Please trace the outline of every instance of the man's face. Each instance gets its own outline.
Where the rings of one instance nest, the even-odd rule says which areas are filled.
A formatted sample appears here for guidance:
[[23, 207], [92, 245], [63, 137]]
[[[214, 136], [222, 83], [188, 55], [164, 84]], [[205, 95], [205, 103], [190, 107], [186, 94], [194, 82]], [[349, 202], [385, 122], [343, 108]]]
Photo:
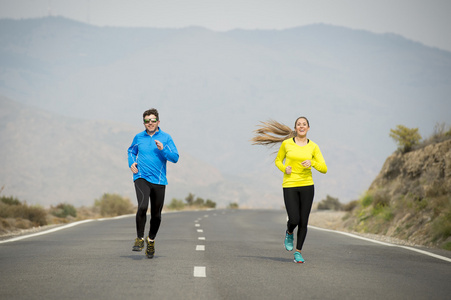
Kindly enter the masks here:
[[150, 132], [155, 132], [158, 128], [160, 122], [159, 121], [156, 117], [156, 116], [152, 114], [150, 115], [145, 116], [143, 121], [146, 129]]

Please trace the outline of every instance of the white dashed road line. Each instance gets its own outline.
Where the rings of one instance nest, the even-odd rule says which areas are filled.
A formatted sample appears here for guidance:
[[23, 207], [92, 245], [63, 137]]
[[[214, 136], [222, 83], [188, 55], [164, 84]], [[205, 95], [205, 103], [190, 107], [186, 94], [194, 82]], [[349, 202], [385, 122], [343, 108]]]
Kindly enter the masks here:
[[206, 267], [202, 266], [196, 266], [194, 267], [194, 271], [193, 273], [194, 277], [206, 277]]
[[[193, 276], [196, 277], [206, 277], [206, 267], [204, 266], [196, 266], [194, 267]], [[196, 251], [205, 251], [205, 245], [196, 245]], [[198, 222], [200, 221], [200, 217], [199, 219], [195, 220], [195, 227], [200, 227], [200, 225]], [[203, 229], [197, 229], [196, 231], [199, 233], [203, 233]], [[207, 238], [203, 237], [198, 237], [198, 240], [204, 240]], [[205, 215], [205, 217], [208, 217], [208, 215]]]

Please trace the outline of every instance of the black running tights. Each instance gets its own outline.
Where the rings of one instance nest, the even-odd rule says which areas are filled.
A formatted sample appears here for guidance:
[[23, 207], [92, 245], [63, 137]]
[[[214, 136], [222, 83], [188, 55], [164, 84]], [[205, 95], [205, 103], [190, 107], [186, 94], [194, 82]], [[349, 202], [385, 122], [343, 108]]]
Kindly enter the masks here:
[[138, 207], [136, 215], [136, 221], [137, 237], [142, 238], [144, 237], [144, 233], [146, 221], [146, 215], [148, 208], [150, 197], [150, 203], [151, 207], [150, 209], [151, 215], [150, 220], [149, 239], [154, 240], [156, 236], [160, 226], [161, 220], [161, 212], [163, 208], [164, 202], [165, 190], [166, 186], [164, 185], [152, 184], [144, 179], [140, 178], [134, 181], [138, 204]]
[[283, 188], [283, 192], [285, 205], [288, 217], [287, 228], [287, 232], [293, 233], [296, 227], [298, 227], [297, 236], [296, 249], [301, 251], [303, 246], [307, 233], [308, 220], [312, 205], [314, 196], [314, 185], [309, 186], [287, 188]]

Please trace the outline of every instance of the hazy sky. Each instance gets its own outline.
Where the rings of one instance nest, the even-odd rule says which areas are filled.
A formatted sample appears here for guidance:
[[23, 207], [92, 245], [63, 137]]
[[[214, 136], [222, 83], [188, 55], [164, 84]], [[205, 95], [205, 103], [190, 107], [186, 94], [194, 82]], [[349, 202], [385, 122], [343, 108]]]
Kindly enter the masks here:
[[399, 34], [409, 39], [431, 46], [451, 51], [451, 0], [312, 0], [308, 1], [298, 0], [108, 0], [0, 0], [0, 18], [32, 18], [52, 15], [65, 17], [100, 26], [155, 27], [177, 28], [195, 25], [218, 31], [224, 31], [237, 28], [248, 29], [281, 29], [317, 23], [321, 23], [344, 26], [350, 28], [368, 30], [377, 33], [389, 32]]

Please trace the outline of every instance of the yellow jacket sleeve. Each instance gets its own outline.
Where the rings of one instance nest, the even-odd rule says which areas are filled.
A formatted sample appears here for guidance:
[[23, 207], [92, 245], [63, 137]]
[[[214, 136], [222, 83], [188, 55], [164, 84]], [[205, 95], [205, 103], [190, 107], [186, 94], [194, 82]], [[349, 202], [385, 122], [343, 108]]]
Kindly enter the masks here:
[[275, 164], [278, 168], [278, 169], [284, 173], [285, 173], [286, 169], [286, 167], [284, 164], [284, 162], [286, 154], [285, 142], [283, 142], [280, 147], [276, 158], [275, 160]]
[[313, 167], [318, 171], [325, 174], [326, 172], [327, 174], [327, 166], [320, 150], [318, 146], [317, 146], [314, 148], [313, 155], [311, 162], [312, 167]]

